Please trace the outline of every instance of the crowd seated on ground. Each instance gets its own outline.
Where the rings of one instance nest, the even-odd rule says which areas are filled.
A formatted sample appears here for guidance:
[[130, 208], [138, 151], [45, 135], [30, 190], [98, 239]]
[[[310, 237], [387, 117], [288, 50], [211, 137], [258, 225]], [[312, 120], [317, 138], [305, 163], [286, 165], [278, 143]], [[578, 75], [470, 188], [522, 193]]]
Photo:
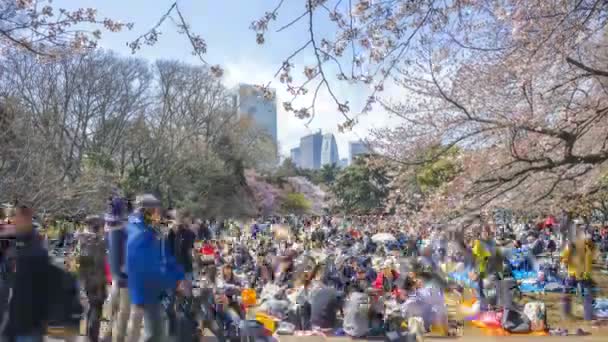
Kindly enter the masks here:
[[[455, 334], [464, 319], [481, 328], [508, 334], [563, 332], [550, 330], [546, 323], [546, 309], [542, 302], [520, 303], [520, 293], [560, 292], [564, 295], [564, 315], [568, 314], [568, 298], [581, 296], [588, 319], [608, 316], [607, 300], [595, 299], [591, 264], [598, 251], [607, 252], [608, 230], [577, 225], [574, 236], [568, 236], [553, 217], [536, 224], [478, 225], [471, 230], [456, 234], [446, 226], [408, 227], [404, 219], [388, 216], [362, 217], [276, 217], [256, 220], [248, 223], [197, 219], [185, 210], [161, 212], [159, 201], [152, 196], [139, 198], [134, 210], [113, 197], [107, 215], [87, 218], [84, 230], [73, 234], [76, 245], [72, 254], [77, 255], [80, 282], [86, 285], [88, 334], [93, 341], [103, 335], [136, 336], [143, 320], [146, 335], [163, 334], [161, 320], [169, 320], [169, 334], [183, 336], [181, 320], [191, 320], [190, 329], [198, 331], [208, 323], [194, 305], [176, 305], [212, 293], [214, 298], [203, 298], [226, 307], [220, 311], [213, 308], [218, 326], [208, 327], [216, 334], [229, 334], [234, 322], [257, 322], [266, 334], [318, 334], [360, 337], [392, 333], [421, 335], [426, 333]], [[95, 285], [107, 278], [111, 285], [108, 300], [112, 320], [127, 319], [131, 330], [117, 324], [104, 332], [100, 325], [105, 286]], [[104, 258], [88, 259], [94, 245], [105, 242], [109, 252]], [[461, 314], [448, 313], [447, 297], [458, 299]], [[67, 232], [55, 248], [64, 247], [69, 239]], [[7, 247], [0, 254], [5, 258]]]

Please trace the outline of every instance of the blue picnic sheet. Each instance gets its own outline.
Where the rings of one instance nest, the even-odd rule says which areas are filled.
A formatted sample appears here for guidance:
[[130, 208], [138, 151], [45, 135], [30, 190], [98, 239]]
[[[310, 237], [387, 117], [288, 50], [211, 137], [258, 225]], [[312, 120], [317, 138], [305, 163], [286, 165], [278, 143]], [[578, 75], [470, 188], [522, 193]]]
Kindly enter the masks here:
[[538, 272], [533, 270], [529, 271], [523, 270], [513, 270], [512, 272], [513, 278], [517, 280], [536, 279], [538, 276]]
[[462, 285], [463, 286], [471, 288], [476, 288], [478, 287], [477, 282], [473, 281], [469, 278], [469, 271], [471, 270], [465, 270], [458, 272], [454, 272], [448, 273], [448, 278]]

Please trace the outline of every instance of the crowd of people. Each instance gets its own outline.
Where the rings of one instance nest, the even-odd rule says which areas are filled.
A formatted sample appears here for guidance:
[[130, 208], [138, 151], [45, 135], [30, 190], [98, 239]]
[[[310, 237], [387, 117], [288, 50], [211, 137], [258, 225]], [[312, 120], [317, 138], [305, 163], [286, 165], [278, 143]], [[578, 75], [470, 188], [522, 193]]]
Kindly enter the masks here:
[[[91, 341], [139, 341], [143, 330], [145, 341], [165, 341], [167, 337], [191, 341], [206, 327], [221, 339], [232, 337], [230, 329], [246, 331], [246, 321], [256, 321], [251, 312], [263, 313], [277, 322], [273, 332], [289, 334], [313, 332], [361, 337], [399, 331], [423, 335], [438, 326], [445, 333], [453, 333], [455, 328], [448, 319], [444, 297], [447, 291], [462, 295], [465, 286], [476, 290], [477, 313], [499, 308], [514, 310], [512, 294], [496, 293], [514, 273], [532, 269], [548, 273], [536, 258], [564, 247], [558, 262], [568, 269], [561, 289], [566, 297], [573, 291], [587, 294], [593, 285], [591, 263], [598, 249], [605, 252], [608, 242], [607, 230], [580, 227], [577, 231], [556, 223], [515, 227], [479, 224], [466, 232], [442, 226], [408, 230], [396, 217], [278, 217], [241, 224], [198, 219], [185, 210], [163, 210], [160, 201], [152, 195], [140, 195], [132, 204], [118, 196], [111, 197], [106, 215], [88, 216], [84, 221], [85, 228], [75, 234], [76, 245], [67, 262], [70, 273], [54, 266], [44, 245], [44, 239], [35, 227], [32, 208], [19, 207], [3, 221], [2, 234], [13, 238], [13, 243], [2, 247], [2, 335], [10, 341], [41, 341], [51, 322], [75, 323], [85, 318], [86, 334]], [[86, 314], [82, 317], [73, 299], [76, 286], [86, 294]], [[105, 310], [112, 327], [101, 330]], [[245, 303], [245, 294], [255, 292], [255, 303]], [[214, 317], [210, 319], [204, 303], [211, 303]], [[528, 251], [522, 260], [518, 254], [525, 247]], [[468, 279], [458, 279], [458, 273], [465, 272]], [[566, 299], [563, 307], [567, 315], [569, 303]]]

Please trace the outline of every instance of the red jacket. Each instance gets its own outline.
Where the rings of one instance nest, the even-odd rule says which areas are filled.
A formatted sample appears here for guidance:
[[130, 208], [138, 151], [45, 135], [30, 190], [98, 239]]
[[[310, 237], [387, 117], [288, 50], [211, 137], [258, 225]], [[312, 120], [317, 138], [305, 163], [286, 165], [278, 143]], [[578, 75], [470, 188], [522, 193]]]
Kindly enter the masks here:
[[104, 268], [106, 279], [108, 284], [110, 284], [112, 283], [112, 279], [111, 275], [110, 268], [107, 258], [106, 259], [105, 264], [105, 268]]
[[[376, 289], [383, 290], [384, 273], [383, 272], [379, 272], [376, 279], [373, 283], [372, 286]], [[399, 273], [398, 272], [393, 270], [392, 272], [393, 276], [393, 281], [395, 281], [399, 277]], [[395, 288], [392, 292], [397, 294], [398, 290], [395, 286]]]

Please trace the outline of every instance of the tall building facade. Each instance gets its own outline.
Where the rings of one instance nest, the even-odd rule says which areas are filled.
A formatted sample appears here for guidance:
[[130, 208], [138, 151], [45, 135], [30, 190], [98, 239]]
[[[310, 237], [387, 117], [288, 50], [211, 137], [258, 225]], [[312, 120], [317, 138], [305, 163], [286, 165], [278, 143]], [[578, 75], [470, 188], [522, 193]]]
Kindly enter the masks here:
[[266, 98], [261, 90], [257, 86], [246, 84], [239, 84], [236, 92], [235, 103], [237, 118], [249, 117], [257, 127], [270, 136], [275, 146], [278, 146], [277, 133], [277, 112], [276, 93], [274, 89], [271, 90], [272, 97]]
[[361, 141], [353, 141], [349, 142], [349, 162], [352, 164], [353, 161], [357, 156], [367, 154], [370, 152], [366, 145]]
[[322, 145], [321, 152], [321, 166], [328, 165], [337, 165], [339, 162], [339, 158], [338, 149], [335, 137], [332, 133], [328, 133], [323, 135]]
[[319, 169], [321, 166], [321, 156], [323, 141], [323, 136], [321, 132], [318, 132], [301, 138], [300, 143], [300, 154], [299, 167], [305, 169]]
[[291, 159], [295, 166], [299, 168], [300, 166], [301, 151], [300, 147], [296, 147], [296, 148], [291, 149], [290, 154]]

